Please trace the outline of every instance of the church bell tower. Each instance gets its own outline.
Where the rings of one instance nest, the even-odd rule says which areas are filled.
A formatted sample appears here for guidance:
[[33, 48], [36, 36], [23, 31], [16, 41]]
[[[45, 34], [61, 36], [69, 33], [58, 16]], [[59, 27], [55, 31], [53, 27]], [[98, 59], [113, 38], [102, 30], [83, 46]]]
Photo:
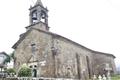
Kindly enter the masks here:
[[42, 24], [46, 25], [46, 29], [49, 29], [48, 24], [48, 12], [47, 8], [44, 7], [41, 1], [42, 0], [37, 0], [37, 1], [34, 6], [30, 7], [29, 11], [30, 10], [29, 18], [30, 16], [30, 25], [33, 25], [39, 23], [44, 23]]

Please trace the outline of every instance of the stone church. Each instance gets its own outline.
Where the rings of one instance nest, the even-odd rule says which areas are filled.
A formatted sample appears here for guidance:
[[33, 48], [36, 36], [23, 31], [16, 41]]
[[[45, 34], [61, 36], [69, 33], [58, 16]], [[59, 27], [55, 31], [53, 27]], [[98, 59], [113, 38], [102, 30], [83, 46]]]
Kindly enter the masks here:
[[12, 48], [15, 50], [15, 61], [14, 66], [17, 71], [18, 72], [20, 68], [23, 64], [27, 64], [33, 71], [31, 72], [33, 72], [32, 76], [37, 77], [57, 78], [69, 78], [86, 80], [90, 78], [95, 74], [103, 74], [107, 71], [105, 71], [106, 64], [110, 64], [109, 65], [112, 70], [111, 69], [111, 73], [116, 73], [116, 70], [114, 60], [115, 56], [111, 54], [105, 53], [100, 52], [89, 49], [84, 46], [77, 43], [67, 38], [57, 34], [53, 33], [49, 31], [48, 18], [48, 9], [44, 7], [41, 1], [42, 0], [37, 0], [36, 4], [33, 4], [35, 5], [29, 8], [30, 12], [29, 16], [30, 21], [30, 25], [26, 27], [26, 32], [20, 35], [20, 37], [18, 41], [14, 44]]

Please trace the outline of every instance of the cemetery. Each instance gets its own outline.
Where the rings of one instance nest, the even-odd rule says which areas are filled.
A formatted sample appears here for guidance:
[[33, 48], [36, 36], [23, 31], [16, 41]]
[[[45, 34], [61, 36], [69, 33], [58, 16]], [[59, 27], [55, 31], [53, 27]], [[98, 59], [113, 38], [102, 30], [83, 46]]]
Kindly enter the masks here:
[[[7, 76], [5, 78], [1, 78], [0, 80], [4, 80], [2, 79], [7, 80], [81, 80], [79, 79], [65, 78], [51, 78], [37, 77], [31, 77], [32, 74], [30, 73], [32, 73], [30, 69], [30, 68], [25, 65], [24, 64], [23, 69], [22, 67], [17, 77], [16, 74], [12, 73], [11, 73]], [[106, 68], [107, 74], [99, 75], [93, 75], [92, 79], [88, 79], [91, 80], [120, 80], [120, 75], [113, 75], [112, 77], [110, 73], [111, 69], [109, 66], [109, 64], [106, 64]]]

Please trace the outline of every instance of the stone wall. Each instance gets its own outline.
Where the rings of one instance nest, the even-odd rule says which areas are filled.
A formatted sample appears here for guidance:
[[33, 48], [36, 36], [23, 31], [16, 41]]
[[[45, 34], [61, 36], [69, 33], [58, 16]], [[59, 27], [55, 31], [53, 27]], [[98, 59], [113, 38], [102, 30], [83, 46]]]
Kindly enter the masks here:
[[[45, 77], [71, 78], [78, 79], [78, 78], [82, 78], [82, 80], [84, 80], [90, 78], [93, 74], [97, 74], [103, 69], [103, 65], [102, 67], [98, 67], [105, 63], [110, 63], [114, 71], [114, 67], [115, 69], [114, 61], [113, 57], [101, 54], [99, 54], [96, 52], [86, 48], [68, 39], [58, 35], [48, 32], [42, 31], [38, 29], [31, 29], [29, 32], [17, 47], [15, 51], [15, 59], [16, 57], [15, 63], [15, 67], [17, 71], [18, 71], [21, 66], [25, 63], [29, 64], [29, 62], [32, 56], [31, 45], [33, 43], [37, 44], [36, 45], [35, 57], [37, 66], [37, 70], [40, 71], [40, 75], [39, 73], [38, 76]], [[41, 66], [38, 62], [44, 61], [42, 60], [44, 60], [46, 61], [45, 66]]]
[[0, 80], [19, 80], [16, 78], [0, 78]]
[[39, 29], [44, 31], [48, 31], [47, 28], [46, 24], [42, 22], [38, 22], [38, 23], [33, 24], [25, 28], [28, 30], [32, 27], [34, 26], [34, 28]]
[[[81, 46], [75, 45], [77, 44], [72, 43], [69, 41], [65, 39], [58, 36], [56, 36], [54, 40], [54, 44], [57, 49], [57, 53], [55, 59], [56, 57], [56, 68], [57, 66], [56, 74], [60, 77], [65, 77], [80, 78], [78, 77], [84, 78], [82, 77], [89, 79], [87, 78], [91, 77], [92, 73], [92, 60], [91, 62], [92, 57], [91, 52], [85, 49]], [[89, 63], [88, 63], [86, 58], [88, 57], [89, 61]], [[70, 71], [71, 74], [68, 74], [67, 71]], [[88, 66], [89, 64], [89, 68]]]
[[116, 73], [116, 69], [114, 61], [114, 57], [106, 54], [98, 53], [93, 53], [93, 58], [94, 62], [93, 66], [94, 72], [93, 70], [94, 74], [102, 74], [107, 72], [105, 70], [106, 66], [107, 62], [110, 66], [111, 69], [112, 67], [112, 71], [111, 72], [115, 74]]
[[51, 49], [52, 45], [51, 47], [52, 43], [51, 45], [52, 42], [50, 41], [52, 40], [50, 35], [49, 34], [45, 34], [36, 30], [32, 29], [33, 30], [29, 32], [29, 33], [25, 38], [19, 45], [16, 49], [15, 52], [15, 59], [16, 57], [15, 66], [16, 70], [18, 71], [21, 66], [25, 63], [29, 63], [28, 62], [30, 59], [32, 55], [31, 46], [32, 43], [35, 43], [36, 45], [36, 50], [35, 52], [36, 56], [36, 60], [42, 61], [43, 57], [44, 59], [46, 55], [47, 58], [46, 61], [46, 66], [42, 67], [41, 66], [42, 70], [41, 76], [46, 77], [50, 77], [54, 76], [54, 70], [53, 70], [54, 68], [53, 63], [53, 59]]
[[[15, 66], [16, 70], [19, 70], [20, 66], [25, 63], [29, 63], [28, 62], [30, 59], [32, 54], [31, 51], [31, 44], [34, 43], [36, 44], [36, 47], [37, 49], [35, 53], [36, 53], [36, 59], [40, 61], [42, 60], [44, 56], [48, 57], [43, 59], [46, 59], [46, 65], [40, 68], [37, 70], [42, 69], [41, 74], [39, 74], [43, 77], [55, 77], [70, 78], [68, 77], [76, 78], [83, 77], [88, 78], [88, 72], [90, 76], [91, 74], [92, 76], [92, 63], [91, 59], [92, 57], [91, 52], [85, 49], [80, 46], [76, 45], [65, 39], [57, 36], [52, 35], [42, 32], [38, 31], [33, 29], [25, 38], [19, 45], [16, 49], [15, 52], [16, 61], [15, 62]], [[56, 50], [55, 55], [52, 51], [52, 47], [54, 47]], [[88, 57], [89, 59], [89, 64], [88, 63], [86, 58]], [[89, 68], [88, 69], [88, 64], [89, 66]]]

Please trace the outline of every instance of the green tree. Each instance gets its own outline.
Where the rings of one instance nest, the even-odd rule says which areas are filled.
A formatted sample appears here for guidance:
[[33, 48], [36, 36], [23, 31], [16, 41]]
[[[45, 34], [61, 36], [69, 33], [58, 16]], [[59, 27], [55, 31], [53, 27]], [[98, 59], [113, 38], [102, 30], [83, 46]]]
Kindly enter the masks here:
[[12, 62], [10, 61], [15, 59], [14, 56], [14, 50], [10, 55], [6, 54], [7, 55], [6, 58], [3, 63], [6, 64]]
[[5, 64], [10, 63], [11, 59], [9, 55], [7, 55], [6, 58], [3, 63]]
[[15, 57], [14, 56], [14, 50], [10, 55], [11, 59], [15, 60], [14, 59]]
[[26, 66], [22, 66], [18, 73], [18, 76], [21, 77], [29, 77], [33, 74], [31, 74], [31, 69], [30, 68]]

